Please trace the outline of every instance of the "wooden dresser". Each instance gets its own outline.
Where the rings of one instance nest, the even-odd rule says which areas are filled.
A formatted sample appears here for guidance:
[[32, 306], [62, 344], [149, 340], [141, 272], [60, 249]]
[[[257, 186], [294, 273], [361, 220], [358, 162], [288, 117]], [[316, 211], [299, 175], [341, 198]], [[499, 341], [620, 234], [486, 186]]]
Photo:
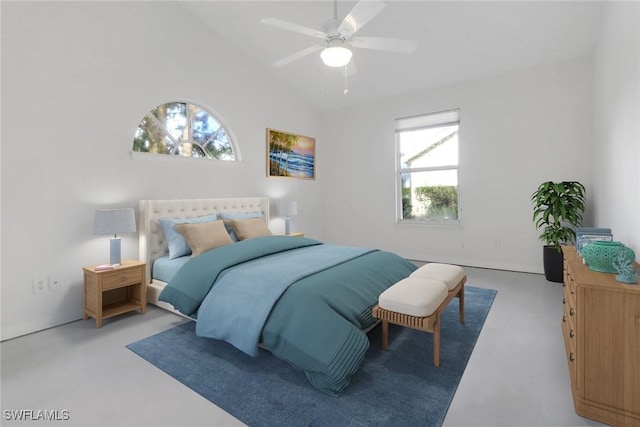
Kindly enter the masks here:
[[640, 426], [640, 285], [626, 285], [615, 280], [615, 274], [593, 272], [584, 264], [573, 246], [563, 247], [564, 263], [564, 281], [562, 329], [570, 373], [575, 412], [581, 416], [616, 426]]

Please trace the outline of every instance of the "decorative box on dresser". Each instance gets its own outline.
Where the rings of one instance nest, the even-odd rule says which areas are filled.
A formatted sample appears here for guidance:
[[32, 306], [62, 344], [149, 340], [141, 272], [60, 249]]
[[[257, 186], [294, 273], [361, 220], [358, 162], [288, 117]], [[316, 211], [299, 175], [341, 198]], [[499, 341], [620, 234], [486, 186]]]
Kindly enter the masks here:
[[568, 360], [575, 411], [581, 416], [616, 426], [640, 426], [640, 285], [627, 285], [615, 280], [616, 275], [592, 271], [584, 265], [574, 246], [562, 247], [564, 258], [564, 280], [562, 330]]

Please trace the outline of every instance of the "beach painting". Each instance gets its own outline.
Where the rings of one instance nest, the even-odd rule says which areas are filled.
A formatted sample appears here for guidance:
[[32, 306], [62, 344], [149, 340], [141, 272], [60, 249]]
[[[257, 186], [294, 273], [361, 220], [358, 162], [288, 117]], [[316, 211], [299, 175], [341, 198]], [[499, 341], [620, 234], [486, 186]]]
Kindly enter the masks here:
[[294, 134], [287, 132], [271, 129], [267, 129], [267, 177], [290, 177], [302, 179], [315, 179], [315, 139], [310, 137]]

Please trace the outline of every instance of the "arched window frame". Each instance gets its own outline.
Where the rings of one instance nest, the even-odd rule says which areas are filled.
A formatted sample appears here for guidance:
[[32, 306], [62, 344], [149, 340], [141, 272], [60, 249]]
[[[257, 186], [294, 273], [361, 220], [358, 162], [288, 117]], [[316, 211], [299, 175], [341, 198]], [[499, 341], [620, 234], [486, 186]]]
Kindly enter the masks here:
[[[185, 100], [177, 100], [158, 105], [145, 114], [138, 126], [134, 138], [132, 152], [144, 154], [164, 154], [172, 157], [230, 161], [241, 161], [241, 155], [235, 135], [226, 122], [219, 114], [212, 109], [196, 102]], [[182, 135], [175, 135], [178, 129], [166, 127], [166, 122], [161, 119], [154, 113], [163, 107], [173, 104], [184, 105], [184, 126], [180, 131]], [[200, 111], [206, 113], [218, 126], [213, 133], [203, 141], [198, 141], [193, 138], [194, 131], [195, 115], [194, 111]], [[231, 150], [232, 158], [221, 158], [211, 155], [210, 151], [205, 148], [208, 144], [213, 143], [221, 131]], [[140, 132], [148, 132], [150, 129], [154, 132], [157, 139], [168, 139], [172, 144], [160, 142], [159, 146], [164, 150], [160, 152], [141, 149], [140, 139]], [[145, 145], [148, 145], [149, 140], [145, 138]]]

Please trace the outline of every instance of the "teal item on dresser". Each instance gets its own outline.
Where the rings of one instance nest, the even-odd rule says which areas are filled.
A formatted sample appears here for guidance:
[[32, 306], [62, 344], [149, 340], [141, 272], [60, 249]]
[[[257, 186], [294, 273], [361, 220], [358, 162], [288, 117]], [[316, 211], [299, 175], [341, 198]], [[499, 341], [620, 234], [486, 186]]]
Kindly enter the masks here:
[[635, 259], [635, 253], [632, 249], [622, 245], [618, 250], [617, 254], [612, 263], [617, 273], [616, 280], [622, 283], [633, 284], [637, 284], [638, 278], [638, 272], [634, 265]]
[[616, 273], [617, 271], [613, 264], [618, 255], [619, 250], [634, 252], [629, 248], [625, 247], [620, 241], [595, 241], [590, 243], [589, 243], [582, 248], [581, 254], [591, 270], [599, 272], [610, 273]]

